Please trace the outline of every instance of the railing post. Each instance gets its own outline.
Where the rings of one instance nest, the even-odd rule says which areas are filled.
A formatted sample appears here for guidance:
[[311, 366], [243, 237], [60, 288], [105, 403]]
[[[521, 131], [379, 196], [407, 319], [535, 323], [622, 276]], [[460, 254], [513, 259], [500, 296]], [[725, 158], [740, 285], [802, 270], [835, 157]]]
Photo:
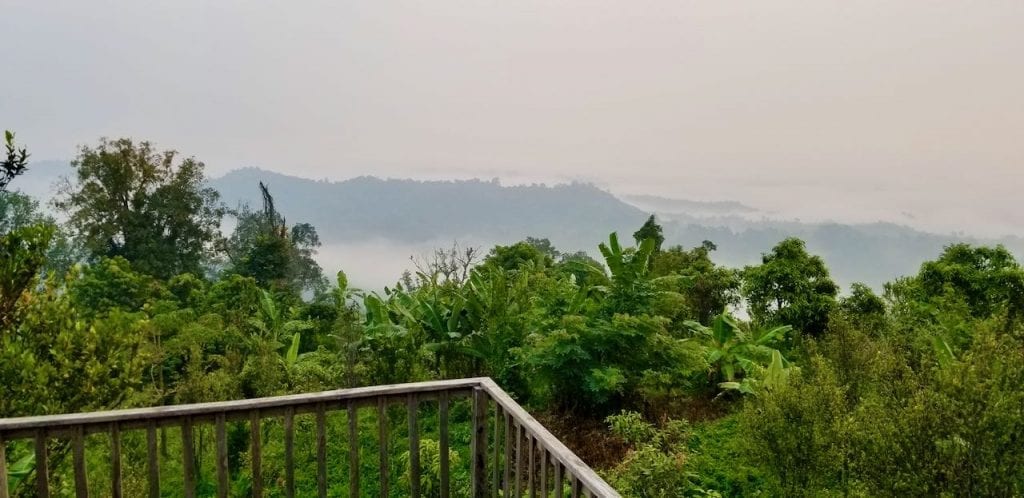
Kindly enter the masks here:
[[157, 427], [155, 421], [150, 421], [147, 425], [147, 461], [149, 498], [160, 498], [160, 488], [157, 435]]
[[471, 471], [472, 481], [472, 497], [477, 498], [486, 498], [487, 490], [486, 463], [487, 449], [486, 419], [487, 411], [487, 395], [482, 388], [473, 388], [473, 414], [472, 425], [473, 429], [472, 436], [473, 441], [472, 450], [472, 467]]
[[420, 480], [421, 476], [420, 461], [420, 452], [418, 428], [418, 416], [419, 400], [416, 393], [410, 393], [407, 397], [408, 417], [409, 451], [409, 465], [410, 495], [414, 498], [420, 498]]
[[447, 391], [442, 391], [439, 395], [439, 441], [440, 463], [440, 498], [450, 498], [450, 470], [449, 439], [449, 395]]
[[113, 422], [110, 427], [111, 439], [111, 498], [121, 498], [123, 493], [122, 486], [121, 449], [121, 439], [120, 424], [117, 422]]
[[6, 466], [5, 442], [3, 433], [0, 431], [0, 498], [9, 498], [8, 491], [7, 471]]
[[383, 498], [389, 498], [389, 460], [388, 443], [389, 439], [388, 435], [389, 421], [387, 410], [387, 397], [379, 397], [378, 402], [379, 446], [379, 478], [380, 496]]
[[36, 472], [37, 496], [40, 498], [50, 498], [49, 482], [47, 437], [44, 430], [38, 430], [35, 436]]

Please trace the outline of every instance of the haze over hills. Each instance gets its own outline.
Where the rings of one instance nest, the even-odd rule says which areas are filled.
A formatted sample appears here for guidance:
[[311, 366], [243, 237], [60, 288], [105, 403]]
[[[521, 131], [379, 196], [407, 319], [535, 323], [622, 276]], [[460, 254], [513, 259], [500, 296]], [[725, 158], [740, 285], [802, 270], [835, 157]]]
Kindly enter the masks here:
[[[921, 262], [934, 257], [951, 242], [1003, 243], [1019, 254], [1024, 254], [1024, 240], [1016, 236], [995, 240], [982, 240], [960, 235], [944, 235], [928, 233], [892, 223], [850, 224], [832, 223], [804, 223], [769, 219], [754, 208], [735, 201], [701, 202], [645, 196], [626, 197], [632, 204], [590, 184], [503, 186], [498, 181], [427, 181], [384, 179], [365, 176], [343, 181], [316, 181], [253, 168], [235, 170], [211, 182], [229, 205], [259, 203], [258, 181], [267, 182], [281, 211], [292, 220], [313, 223], [324, 241], [323, 262], [327, 269], [357, 267], [357, 272], [376, 266], [386, 271], [375, 284], [389, 283], [408, 264], [407, 257], [456, 240], [486, 248], [496, 243], [510, 243], [529, 236], [549, 238], [563, 253], [584, 250], [592, 254], [612, 230], [627, 238], [653, 212], [661, 217], [668, 245], [696, 246], [706, 239], [717, 243], [716, 260], [733, 266], [757, 262], [760, 255], [785, 237], [797, 236], [807, 241], [809, 249], [823, 256], [836, 277], [844, 286], [857, 280], [876, 287], [896, 277], [916, 272]], [[392, 256], [382, 263], [383, 255]], [[355, 252], [343, 249], [359, 247]]]
[[[709, 239], [719, 246], [714, 258], [723, 264], [738, 266], [757, 262], [760, 255], [788, 235], [804, 238], [810, 250], [823, 256], [839, 282], [845, 286], [857, 280], [878, 288], [885, 282], [916, 271], [921, 262], [936, 256], [944, 246], [957, 241], [991, 244], [1002, 243], [1019, 255], [1024, 255], [1024, 240], [1017, 235], [988, 240], [961, 234], [936, 234], [893, 223], [804, 223], [773, 218], [771, 213], [735, 200], [701, 201], [644, 195], [616, 195], [587, 183], [518, 185], [506, 186], [495, 180], [422, 181], [364, 176], [341, 181], [313, 180], [255, 168], [243, 168], [209, 181], [231, 208], [243, 203], [259, 207], [258, 181], [268, 183], [280, 211], [291, 221], [313, 223], [324, 242], [318, 258], [329, 273], [343, 268], [357, 285], [375, 288], [391, 283], [410, 265], [409, 256], [429, 253], [433, 248], [452, 245], [453, 241], [486, 249], [495, 244], [511, 243], [529, 236], [549, 238], [563, 253], [583, 250], [596, 256], [596, 246], [615, 230], [625, 239], [653, 212], [664, 226], [667, 245], [695, 246]], [[17, 187], [45, 202], [51, 197], [56, 180], [71, 171], [64, 161], [36, 161]]]

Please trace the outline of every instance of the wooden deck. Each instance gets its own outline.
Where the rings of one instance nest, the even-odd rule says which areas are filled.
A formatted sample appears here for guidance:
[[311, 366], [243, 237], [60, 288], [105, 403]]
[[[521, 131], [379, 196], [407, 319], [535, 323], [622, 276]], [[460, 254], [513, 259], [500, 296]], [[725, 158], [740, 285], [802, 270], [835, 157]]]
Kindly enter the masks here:
[[[34, 440], [36, 496], [51, 497], [48, 454], [52, 440], [66, 440], [71, 446], [74, 487], [77, 497], [90, 496], [85, 457], [88, 434], [108, 434], [110, 449], [110, 496], [122, 497], [121, 439], [125, 431], [146, 431], [148, 496], [161, 496], [157, 430], [174, 426], [181, 430], [183, 480], [185, 497], [196, 496], [196, 476], [193, 432], [202, 425], [212, 425], [215, 432], [217, 496], [227, 498], [230, 486], [226, 426], [229, 421], [247, 421], [250, 427], [250, 453], [253, 497], [263, 497], [261, 423], [268, 418], [282, 418], [284, 437], [284, 496], [295, 497], [294, 419], [299, 414], [315, 415], [318, 496], [328, 496], [326, 417], [329, 412], [344, 411], [348, 414], [348, 441], [359, 441], [358, 410], [377, 410], [380, 422], [376, 436], [380, 442], [378, 483], [381, 497], [393, 496], [389, 480], [388, 424], [384, 415], [390, 405], [403, 404], [408, 413], [410, 496], [421, 496], [419, 449], [419, 415], [421, 403], [437, 403], [440, 455], [440, 495], [448, 498], [452, 494], [449, 457], [449, 409], [451, 401], [468, 397], [471, 403], [471, 497], [562, 496], [616, 497], [621, 496], [488, 377], [378, 386], [264, 398], [88, 413], [0, 419], [0, 498], [8, 498], [5, 441]], [[360, 497], [359, 445], [349, 444], [349, 492], [351, 497]]]

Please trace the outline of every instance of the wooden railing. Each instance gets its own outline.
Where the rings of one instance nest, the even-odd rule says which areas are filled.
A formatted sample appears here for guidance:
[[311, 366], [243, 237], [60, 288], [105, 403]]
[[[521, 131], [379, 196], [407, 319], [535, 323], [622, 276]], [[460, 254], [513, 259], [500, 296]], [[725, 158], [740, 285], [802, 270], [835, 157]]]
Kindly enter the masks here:
[[131, 462], [133, 469], [146, 466], [145, 486], [151, 498], [162, 495], [157, 431], [176, 427], [181, 433], [182, 494], [195, 497], [197, 481], [195, 431], [212, 424], [215, 441], [216, 496], [227, 497], [230, 489], [226, 424], [240, 421], [249, 425], [249, 463], [251, 470], [251, 496], [263, 497], [264, 489], [261, 423], [271, 419], [281, 419], [284, 449], [284, 476], [273, 491], [292, 498], [296, 495], [295, 458], [295, 415], [312, 413], [315, 424], [316, 493], [323, 498], [328, 492], [326, 416], [331, 412], [347, 412], [348, 486], [350, 497], [360, 496], [360, 483], [368, 476], [360, 476], [359, 411], [376, 409], [380, 472], [375, 485], [383, 497], [395, 495], [398, 483], [390, 483], [389, 418], [386, 412], [398, 403], [408, 411], [408, 471], [403, 477], [410, 496], [421, 497], [420, 418], [423, 403], [437, 403], [439, 458], [439, 495], [445, 497], [463, 492], [453, 491], [450, 452], [449, 410], [454, 402], [469, 397], [471, 437], [469, 449], [470, 495], [474, 497], [566, 496], [619, 497], [618, 493], [522, 408], [489, 378], [466, 379], [377, 386], [255, 399], [76, 414], [0, 419], [0, 498], [8, 498], [6, 441], [34, 440], [35, 468], [35, 495], [41, 498], [51, 497], [50, 454], [56, 448], [70, 448], [75, 496], [84, 497], [97, 487], [89, 484], [86, 451], [99, 435], [109, 447], [110, 486], [101, 495], [123, 496], [122, 437], [131, 431], [145, 431], [145, 462]]

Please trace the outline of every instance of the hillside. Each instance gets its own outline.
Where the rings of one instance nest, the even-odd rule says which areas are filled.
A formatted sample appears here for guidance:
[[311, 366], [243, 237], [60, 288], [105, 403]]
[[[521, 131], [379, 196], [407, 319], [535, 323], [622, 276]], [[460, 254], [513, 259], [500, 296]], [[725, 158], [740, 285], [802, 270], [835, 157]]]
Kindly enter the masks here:
[[380, 237], [402, 242], [418, 242], [440, 239], [465, 238], [487, 240], [513, 240], [530, 235], [545, 236], [562, 245], [588, 245], [611, 230], [622, 230], [641, 225], [647, 213], [622, 202], [609, 193], [587, 184], [515, 186], [503, 186], [496, 182], [471, 181], [426, 181], [381, 179], [367, 176], [336, 182], [310, 180], [251, 168], [235, 171], [212, 181], [230, 207], [242, 202], [254, 205], [259, 202], [258, 181], [268, 184], [278, 206], [289, 218], [314, 224], [325, 243], [357, 241]]
[[[664, 226], [668, 244], [696, 245], [705, 239], [717, 243], [716, 259], [725, 265], [755, 264], [761, 254], [785, 237], [796, 236], [805, 239], [810, 250], [824, 256], [837, 280], [845, 285], [858, 280], [876, 287], [896, 277], [916, 272], [920, 263], [938, 254], [944, 246], [959, 241], [987, 244], [1002, 243], [1018, 255], [1024, 254], [1024, 239], [1012, 235], [997, 240], [979, 239], [960, 234], [935, 234], [892, 223], [850, 224], [836, 223], [806, 223], [770, 219], [753, 207], [734, 201], [709, 202], [636, 195], [619, 197], [588, 184], [504, 186], [495, 181], [423, 181], [365, 176], [342, 181], [313, 180], [247, 167], [210, 180], [228, 205], [259, 204], [258, 181], [268, 183], [279, 208], [292, 221], [308, 222], [316, 226], [325, 245], [323, 264], [329, 271], [359, 265], [403, 266], [409, 254], [424, 252], [425, 247], [457, 240], [483, 246], [520, 240], [528, 236], [548, 238], [563, 251], [585, 250], [596, 255], [596, 246], [611, 230], [630, 235], [650, 213], [656, 213]], [[19, 181], [19, 188], [44, 202], [51, 198], [54, 181], [71, 171], [63, 161], [38, 161]], [[332, 248], [363, 244], [359, 253], [398, 259], [388, 262], [373, 260], [345, 251], [338, 257], [329, 257]], [[365, 245], [380, 246], [379, 251], [371, 251]]]
[[[211, 182], [229, 205], [259, 202], [257, 181], [268, 183], [279, 208], [292, 220], [314, 223], [327, 246], [381, 239], [400, 245], [440, 243], [457, 239], [483, 245], [512, 242], [528, 236], [547, 237], [563, 251], [585, 250], [595, 254], [597, 244], [613, 230], [630, 235], [650, 213], [588, 184], [508, 186], [482, 181], [425, 181], [382, 179], [366, 176], [343, 181], [317, 181], [251, 168], [234, 171]], [[982, 240], [960, 235], [933, 234], [890, 223], [857, 224], [807, 223], [721, 216], [721, 211], [747, 211], [753, 209], [738, 203], [704, 203], [673, 199], [632, 197], [630, 201], [655, 201], [661, 207], [673, 207], [663, 223], [668, 244], [698, 245], [704, 239], [717, 243], [716, 259], [727, 265], [755, 264], [761, 254], [786, 237], [795, 236], [805, 239], [809, 249], [825, 257], [837, 280], [845, 285], [859, 280], [877, 288], [895, 277], [915, 273], [922, 262], [937, 255], [945, 245], [959, 241], [1005, 245], [1018, 254], [1024, 254], [1024, 239], [1010, 236], [1000, 240]], [[707, 215], [708, 207], [716, 208], [716, 216]]]

